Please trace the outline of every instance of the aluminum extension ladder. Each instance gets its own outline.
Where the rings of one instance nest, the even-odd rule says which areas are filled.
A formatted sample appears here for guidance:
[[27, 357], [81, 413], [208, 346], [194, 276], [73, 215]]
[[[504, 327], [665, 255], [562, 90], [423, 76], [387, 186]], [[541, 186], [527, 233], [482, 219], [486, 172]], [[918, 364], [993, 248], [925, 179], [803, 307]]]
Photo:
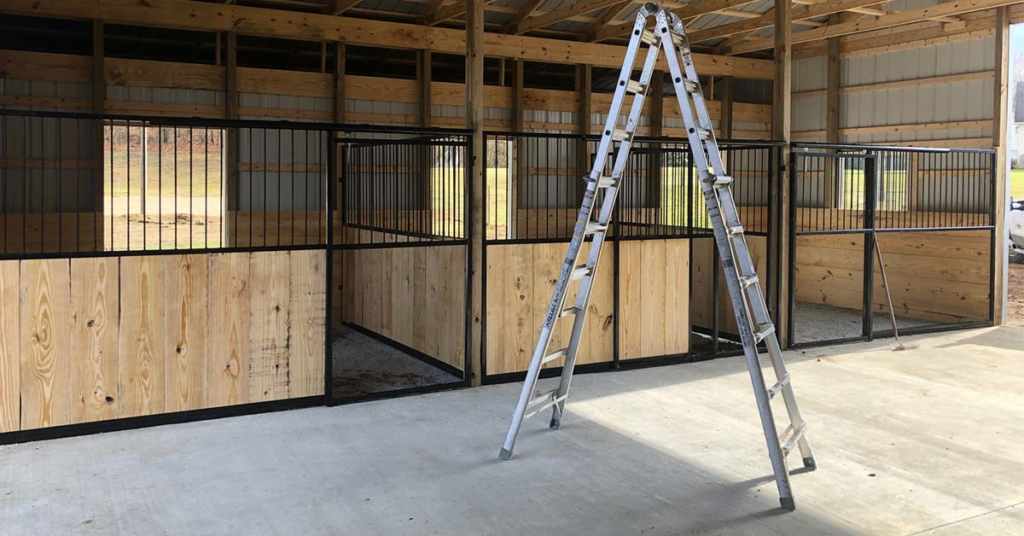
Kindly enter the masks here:
[[[805, 435], [806, 425], [800, 414], [772, 321], [769, 315], [732, 194], [732, 178], [726, 174], [681, 19], [650, 2], [638, 10], [620, 75], [591, 171], [585, 178], [586, 186], [571, 241], [552, 296], [501, 453], [501, 459], [510, 459], [523, 420], [551, 406], [553, 411], [549, 426], [557, 430], [563, 417], [600, 254], [607, 234], [622, 176], [659, 53], [664, 50], [709, 215], [739, 331], [782, 507], [791, 511], [795, 507], [786, 464], [787, 455], [798, 446], [806, 469], [815, 469], [815, 462]], [[558, 387], [536, 395], [539, 374], [544, 363], [564, 359]], [[556, 322], [569, 316], [574, 319], [568, 347], [547, 351]], [[770, 401], [781, 393], [791, 423], [782, 434], [778, 434]], [[756, 347], [764, 342], [777, 380], [771, 387], [766, 385]], [[647, 49], [639, 81], [632, 79], [634, 63], [643, 43]], [[633, 96], [625, 128], [616, 128], [626, 95]], [[611, 144], [619, 143], [610, 176], [602, 175]], [[566, 307], [566, 296], [572, 283], [579, 283], [574, 303]], [[584, 264], [576, 264], [587, 237], [591, 244]], [[599, 191], [605, 193], [595, 219], [595, 205]], [[648, 18], [655, 16], [655, 30], [647, 30]]]

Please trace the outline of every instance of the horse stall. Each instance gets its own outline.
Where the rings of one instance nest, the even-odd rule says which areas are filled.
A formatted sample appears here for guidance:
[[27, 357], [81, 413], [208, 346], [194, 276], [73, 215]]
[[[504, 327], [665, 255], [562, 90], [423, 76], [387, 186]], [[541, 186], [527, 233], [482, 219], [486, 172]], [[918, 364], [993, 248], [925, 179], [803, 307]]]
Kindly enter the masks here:
[[332, 397], [340, 401], [467, 384], [469, 301], [467, 171], [466, 151], [470, 139], [465, 131], [383, 129], [376, 132], [344, 132], [335, 140], [338, 168], [335, 197], [338, 204], [330, 245], [332, 308], [330, 331]]
[[[701, 193], [684, 139], [636, 137], [630, 159], [626, 164], [611, 232], [595, 279], [577, 365], [583, 371], [687, 361], [735, 353], [740, 348], [719, 267]], [[599, 139], [593, 136], [485, 132], [485, 213], [484, 382], [519, 379], [529, 363], [538, 329], [545, 313], [575, 224], [584, 182]], [[761, 271], [778, 260], [768, 255], [767, 245], [777, 234], [777, 208], [773, 202], [779, 181], [773, 165], [782, 154], [777, 144], [752, 142], [724, 142], [723, 153], [736, 171], [737, 201], [750, 223], [750, 242]], [[552, 337], [551, 349], [567, 344], [570, 326], [563, 322]], [[778, 269], [767, 271], [766, 286], [773, 297]], [[544, 374], [556, 373], [556, 367], [548, 366]]]
[[[325, 131], [315, 124], [293, 124], [287, 129], [262, 122], [105, 116], [73, 113], [3, 111], [0, 120], [3, 173], [3, 258], [0, 262], [0, 429], [18, 439], [112, 429], [322, 403], [324, 390], [325, 250], [316, 240], [326, 212], [316, 184], [325, 184]], [[241, 150], [240, 166], [225, 166], [225, 154]]]
[[994, 228], [994, 152], [987, 150], [961, 150], [805, 144], [794, 149], [790, 221], [791, 247], [790, 342], [794, 345], [865, 339], [892, 334], [894, 327], [903, 333], [989, 324], [992, 320], [995, 233]]

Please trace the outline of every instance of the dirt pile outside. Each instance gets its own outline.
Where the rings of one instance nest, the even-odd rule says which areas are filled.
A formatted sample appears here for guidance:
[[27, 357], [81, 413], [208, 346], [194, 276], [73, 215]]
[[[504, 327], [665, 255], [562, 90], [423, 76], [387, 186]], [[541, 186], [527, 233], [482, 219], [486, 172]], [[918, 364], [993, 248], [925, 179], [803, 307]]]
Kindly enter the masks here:
[[1017, 262], [1009, 264], [1008, 303], [1008, 316], [1007, 323], [1010, 325], [1024, 326], [1024, 263]]

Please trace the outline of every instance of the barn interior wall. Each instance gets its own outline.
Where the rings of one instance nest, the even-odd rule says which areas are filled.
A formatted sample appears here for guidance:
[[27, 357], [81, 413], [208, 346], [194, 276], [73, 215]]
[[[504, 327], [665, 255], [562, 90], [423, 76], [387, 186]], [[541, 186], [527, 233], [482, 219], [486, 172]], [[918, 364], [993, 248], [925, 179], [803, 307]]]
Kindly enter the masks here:
[[[990, 33], [915, 47], [900, 47], [864, 50], [840, 55], [839, 141], [846, 143], [908, 144], [955, 147], [992, 147], [992, 93], [993, 95], [994, 39]], [[795, 139], [806, 141], [826, 141], [827, 97], [827, 57], [822, 55], [795, 58], [793, 65], [793, 126]]]

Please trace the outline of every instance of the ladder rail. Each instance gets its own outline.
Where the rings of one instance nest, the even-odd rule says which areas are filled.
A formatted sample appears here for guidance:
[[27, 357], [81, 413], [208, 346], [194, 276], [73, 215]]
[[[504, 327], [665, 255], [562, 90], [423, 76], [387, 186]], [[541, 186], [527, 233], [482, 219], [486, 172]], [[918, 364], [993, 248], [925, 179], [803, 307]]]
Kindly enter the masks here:
[[[627, 87], [617, 86], [614, 92], [610, 111], [606, 120], [605, 127], [591, 171], [567, 253], [535, 347], [521, 392], [500, 455], [502, 459], [510, 458], [529, 402], [535, 394], [537, 381], [542, 367], [542, 359], [547, 350], [560, 311], [563, 305], [569, 281], [569, 276], [574, 268], [584, 239], [584, 232], [590, 219], [596, 197], [598, 180], [604, 168], [611, 143], [611, 134], [614, 130], [618, 120], [619, 111], [625, 98]], [[643, 32], [649, 15], [646, 7], [641, 7], [635, 18], [634, 27], [634, 36], [627, 48], [620, 77], [630, 77], [640, 46], [640, 40], [636, 35]], [[585, 315], [584, 309], [577, 317]]]
[[[815, 469], [815, 462], [805, 435], [806, 425], [797, 405], [791, 381], [740, 218], [732, 189], [733, 179], [727, 175], [681, 18], [653, 4], [646, 4], [637, 11], [633, 29], [602, 136], [589, 174], [573, 234], [551, 299], [501, 453], [502, 459], [510, 459], [523, 419], [552, 406], [551, 428], [558, 428], [563, 417], [589, 307], [593, 285], [632, 145], [659, 55], [664, 51], [690, 148], [691, 164], [695, 167], [723, 271], [765, 439], [782, 506], [790, 510], [795, 508], [785, 457], [798, 445], [805, 467]], [[541, 366], [560, 358], [564, 359], [558, 387], [535, 398]], [[572, 313], [573, 325], [567, 347], [552, 354], [547, 353], [558, 320]], [[780, 436], [770, 401], [781, 394], [790, 423]], [[769, 389], [757, 347], [763, 341], [777, 380]], [[631, 78], [641, 43], [648, 44], [639, 82]], [[623, 130], [617, 128], [626, 94], [634, 95]], [[565, 308], [571, 281], [580, 280], [572, 308]], [[592, 237], [585, 265], [577, 265], [587, 236]], [[602, 175], [611, 152], [615, 152], [610, 177]], [[656, 23], [653, 32], [645, 28], [653, 14]], [[600, 208], [595, 206], [601, 191]]]
[[[550, 426], [556, 428], [560, 426], [560, 421], [564, 411], [566, 397], [570, 388], [580, 341], [583, 331], [593, 283], [599, 263], [602, 247], [607, 234], [607, 229], [593, 239], [589, 253], [587, 265], [593, 267], [590, 276], [581, 283], [577, 305], [585, 312], [575, 316], [571, 334], [568, 354], [563, 364], [563, 369], [560, 381], [559, 394], [562, 398], [553, 408]], [[640, 82], [644, 89], [642, 93], [635, 93], [625, 127], [628, 133], [632, 134], [639, 124], [647, 92], [660, 51], [658, 47], [650, 46], [644, 61]], [[615, 159], [611, 176], [620, 180], [625, 169], [632, 144], [632, 136], [620, 143]], [[607, 225], [612, 217], [619, 187], [614, 186], [606, 190], [598, 221]], [[618, 87], [623, 90], [632, 76], [632, 68], [629, 73], [619, 80]]]

